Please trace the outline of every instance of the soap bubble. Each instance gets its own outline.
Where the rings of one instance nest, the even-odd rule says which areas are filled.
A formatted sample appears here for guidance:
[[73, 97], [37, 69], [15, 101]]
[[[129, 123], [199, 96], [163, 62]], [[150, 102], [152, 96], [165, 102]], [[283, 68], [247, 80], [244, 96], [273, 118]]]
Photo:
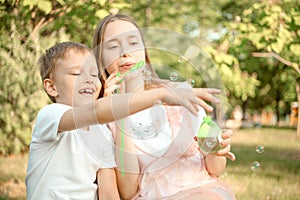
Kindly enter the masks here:
[[195, 83], [195, 80], [193, 79], [189, 79], [188, 82], [191, 86], [192, 87], [194, 87]]
[[145, 81], [149, 81], [151, 78], [151, 74], [152, 76], [151, 71], [147, 70], [145, 70], [142, 72], [143, 78]]
[[178, 74], [175, 72], [171, 72], [169, 77], [171, 81], [177, 81], [178, 77]]
[[263, 145], [260, 145], [256, 146], [256, 152], [259, 153], [263, 153], [264, 151], [264, 146]]
[[184, 56], [180, 56], [178, 59], [179, 64], [180, 63], [183, 63], [186, 59]]
[[252, 162], [250, 167], [252, 171], [255, 171], [259, 169], [261, 165], [258, 161], [254, 161]]
[[217, 138], [213, 137], [208, 138], [206, 140], [206, 145], [211, 148], [212, 148], [216, 146], [218, 142]]

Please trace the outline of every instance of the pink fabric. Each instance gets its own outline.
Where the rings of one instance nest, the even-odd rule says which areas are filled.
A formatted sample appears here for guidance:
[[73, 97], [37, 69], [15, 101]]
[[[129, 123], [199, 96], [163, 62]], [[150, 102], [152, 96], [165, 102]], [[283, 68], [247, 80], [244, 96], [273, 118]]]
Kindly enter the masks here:
[[[218, 178], [210, 176], [206, 170], [204, 158], [200, 152], [197, 143], [194, 139], [201, 121], [200, 120], [205, 114], [203, 108], [200, 112], [198, 118], [189, 113], [184, 107], [165, 106], [166, 110], [166, 116], [170, 125], [170, 129], [166, 129], [168, 137], [160, 137], [162, 138], [171, 140], [171, 145], [167, 146], [169, 148], [163, 148], [158, 146], [159, 135], [155, 140], [146, 141], [145, 144], [154, 148], [146, 148], [142, 141], [134, 142], [139, 153], [138, 157], [142, 173], [140, 180], [139, 191], [133, 199], [143, 200], [172, 199], [188, 199], [190, 195], [198, 195], [190, 197], [194, 199], [223, 200], [236, 200], [235, 196], [231, 188], [229, 187]], [[157, 152], [147, 152], [153, 149], [157, 149]], [[109, 128], [114, 132], [112, 127]]]
[[[232, 200], [236, 199], [232, 189], [229, 187], [218, 178], [210, 176], [206, 170], [204, 158], [198, 149], [198, 145], [194, 138], [199, 123], [195, 123], [195, 117], [191, 116], [186, 110], [179, 107], [167, 107], [167, 115], [171, 126], [173, 143], [163, 155], [159, 157], [147, 153], [138, 155], [142, 171], [142, 175], [140, 181], [139, 191], [134, 199], [144, 200], [159, 199], [183, 199], [187, 198], [191, 195], [197, 194], [197, 199], [201, 199], [201, 195], [205, 195], [205, 198], [220, 200], [228, 199]], [[182, 148], [181, 144], [189, 148]], [[142, 151], [141, 146], [138, 146], [139, 150]]]

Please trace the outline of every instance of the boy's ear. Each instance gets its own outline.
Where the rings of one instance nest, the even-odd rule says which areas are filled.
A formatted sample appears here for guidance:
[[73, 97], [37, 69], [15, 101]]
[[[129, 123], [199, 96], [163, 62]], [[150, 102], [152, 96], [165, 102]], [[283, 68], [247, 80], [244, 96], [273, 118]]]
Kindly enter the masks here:
[[57, 89], [56, 88], [52, 79], [45, 79], [43, 83], [44, 88], [47, 94], [53, 97], [57, 97], [58, 95]]

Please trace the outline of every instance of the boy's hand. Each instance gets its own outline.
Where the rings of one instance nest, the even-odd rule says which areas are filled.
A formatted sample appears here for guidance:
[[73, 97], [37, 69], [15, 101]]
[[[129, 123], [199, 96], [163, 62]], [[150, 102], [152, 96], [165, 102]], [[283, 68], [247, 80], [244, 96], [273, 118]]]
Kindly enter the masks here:
[[[211, 102], [215, 104], [220, 103], [220, 101], [217, 97], [213, 96], [216, 94], [220, 94], [221, 92], [221, 90], [216, 88], [193, 88], [193, 91], [196, 96], [198, 100], [197, 104], [205, 109], [206, 111], [211, 112], [213, 111], [213, 107], [209, 105], [209, 104], [205, 102]], [[149, 84], [150, 84], [149, 89], [157, 88], [161, 87], [165, 87], [176, 88], [179, 84], [179, 82], [173, 82], [168, 80], [151, 78]]]
[[216, 94], [220, 94], [221, 92], [221, 90], [214, 88], [193, 88], [194, 94], [197, 96], [198, 100], [198, 105], [199, 105], [205, 109], [206, 111], [211, 112], [213, 111], [213, 107], [211, 106], [207, 103], [205, 101], [211, 102], [215, 104], [220, 103], [220, 101], [217, 97], [213, 96]]

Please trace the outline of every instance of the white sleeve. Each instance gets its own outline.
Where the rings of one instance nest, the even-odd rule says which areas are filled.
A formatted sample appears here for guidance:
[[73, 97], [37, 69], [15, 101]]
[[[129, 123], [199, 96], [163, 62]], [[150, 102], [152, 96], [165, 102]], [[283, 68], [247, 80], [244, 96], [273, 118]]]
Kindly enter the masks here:
[[58, 128], [61, 118], [66, 111], [72, 108], [72, 107], [62, 104], [55, 103], [48, 105], [41, 109], [38, 114], [36, 121], [35, 127], [34, 128], [32, 137], [38, 141], [42, 142], [53, 141], [51, 140], [56, 140], [58, 137], [57, 132], [58, 134]]

